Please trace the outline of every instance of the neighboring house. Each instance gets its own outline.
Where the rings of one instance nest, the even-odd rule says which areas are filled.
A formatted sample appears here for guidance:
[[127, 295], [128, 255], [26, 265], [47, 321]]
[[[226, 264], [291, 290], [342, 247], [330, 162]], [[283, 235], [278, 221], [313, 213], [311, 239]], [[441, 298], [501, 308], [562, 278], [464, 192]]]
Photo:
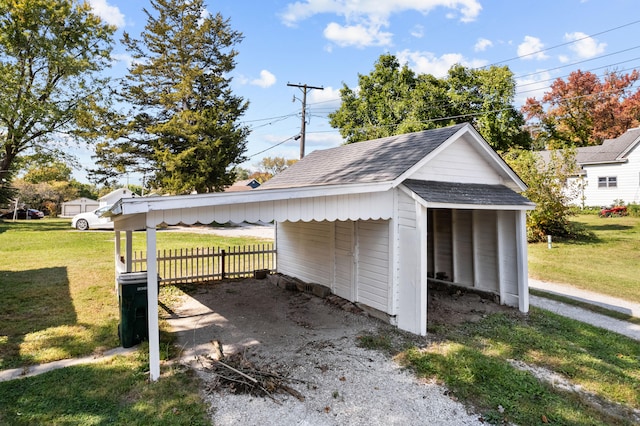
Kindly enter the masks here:
[[132, 191], [127, 188], [119, 188], [99, 198], [99, 207], [102, 207], [116, 203], [119, 200], [125, 198], [130, 198], [136, 196]]
[[84, 197], [62, 203], [61, 210], [61, 217], [72, 217], [78, 214], [92, 211], [98, 208], [101, 204], [96, 200], [91, 199]]
[[581, 169], [581, 173], [569, 181], [570, 185], [575, 184], [582, 188], [577, 197], [573, 199], [572, 204], [585, 207], [595, 207], [610, 206], [620, 199], [626, 203], [640, 203], [640, 127], [629, 130], [622, 135], [614, 139], [607, 139], [600, 145], [577, 148], [576, 160]]
[[260, 184], [257, 180], [253, 179], [248, 179], [242, 180], [237, 181], [232, 185], [226, 188], [224, 192], [230, 192], [247, 191], [258, 188]]
[[[325, 285], [335, 294], [353, 302], [402, 329], [420, 335], [426, 334], [428, 307], [428, 281], [432, 280], [495, 294], [501, 303], [518, 307], [523, 313], [529, 309], [527, 263], [526, 212], [535, 206], [519, 194], [526, 188], [522, 181], [470, 124], [459, 125], [357, 143], [311, 153], [254, 191], [150, 198], [123, 199], [110, 209], [116, 232], [116, 269], [120, 272], [132, 271], [131, 250], [133, 229], [147, 229], [147, 271], [149, 306], [157, 305], [156, 230], [159, 225], [271, 221], [276, 222], [277, 271], [304, 281]], [[152, 380], [159, 374], [159, 347], [156, 339], [157, 319], [150, 315], [150, 359]], [[126, 231], [125, 247], [121, 247], [120, 231]]]

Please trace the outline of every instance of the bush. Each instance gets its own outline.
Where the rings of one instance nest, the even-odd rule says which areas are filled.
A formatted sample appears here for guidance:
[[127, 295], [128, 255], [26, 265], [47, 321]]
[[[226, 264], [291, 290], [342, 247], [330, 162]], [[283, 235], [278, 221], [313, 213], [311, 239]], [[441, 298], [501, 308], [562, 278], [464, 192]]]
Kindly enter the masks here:
[[627, 206], [627, 211], [629, 215], [629, 216], [636, 217], [640, 217], [640, 204], [636, 203], [632, 203], [628, 205]]

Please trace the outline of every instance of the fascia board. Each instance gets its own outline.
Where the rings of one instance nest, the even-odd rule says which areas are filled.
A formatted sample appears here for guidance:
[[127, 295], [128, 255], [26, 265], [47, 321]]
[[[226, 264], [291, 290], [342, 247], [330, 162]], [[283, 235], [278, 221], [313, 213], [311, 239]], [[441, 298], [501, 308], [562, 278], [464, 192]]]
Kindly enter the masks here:
[[225, 205], [294, 199], [310, 198], [322, 196], [347, 195], [360, 193], [381, 192], [389, 190], [392, 186], [392, 182], [381, 182], [379, 183], [322, 186], [312, 187], [299, 187], [280, 189], [267, 189], [226, 193], [200, 194], [143, 198], [145, 197], [121, 199], [110, 211], [110, 216], [144, 213], [155, 211]]

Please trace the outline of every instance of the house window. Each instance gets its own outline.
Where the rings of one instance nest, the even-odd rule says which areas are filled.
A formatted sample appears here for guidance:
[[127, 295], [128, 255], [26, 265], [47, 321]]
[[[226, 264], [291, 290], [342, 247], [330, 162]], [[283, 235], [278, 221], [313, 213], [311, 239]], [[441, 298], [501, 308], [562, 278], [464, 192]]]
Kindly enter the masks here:
[[610, 177], [598, 177], [598, 187], [601, 188], [610, 188], [617, 187], [617, 177], [613, 176], [608, 176]]

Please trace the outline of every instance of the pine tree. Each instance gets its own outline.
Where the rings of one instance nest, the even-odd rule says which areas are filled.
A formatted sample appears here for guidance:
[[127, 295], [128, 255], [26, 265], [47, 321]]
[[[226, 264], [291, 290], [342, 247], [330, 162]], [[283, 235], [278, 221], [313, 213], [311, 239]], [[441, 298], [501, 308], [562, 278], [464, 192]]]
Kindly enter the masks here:
[[233, 47], [242, 40], [242, 35], [231, 29], [229, 22], [219, 14], [209, 15], [202, 1], [156, 0], [150, 2], [156, 12], [143, 11], [147, 14], [147, 23], [138, 40], [125, 33], [123, 43], [134, 59], [119, 94], [122, 100], [133, 108], [119, 124], [113, 127], [111, 135], [117, 139], [112, 143], [102, 145], [97, 152], [98, 164], [113, 170], [124, 170], [132, 166], [149, 173], [149, 185], [166, 193], [181, 194], [195, 191], [199, 193], [218, 191], [233, 183], [235, 177], [234, 166], [242, 162], [249, 130], [236, 122], [248, 108], [247, 102], [232, 93], [228, 75], [234, 69], [237, 52]]

